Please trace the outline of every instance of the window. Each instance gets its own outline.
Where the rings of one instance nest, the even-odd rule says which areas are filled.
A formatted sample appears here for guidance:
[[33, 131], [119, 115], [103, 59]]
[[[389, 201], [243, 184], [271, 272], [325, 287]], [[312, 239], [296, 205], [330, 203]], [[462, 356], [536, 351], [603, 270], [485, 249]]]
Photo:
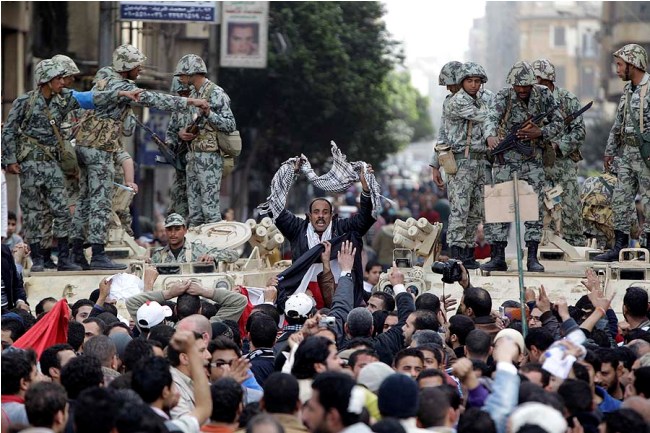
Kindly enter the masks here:
[[565, 87], [566, 75], [566, 67], [564, 66], [560, 66], [556, 65], [555, 70], [556, 68], [556, 80], [555, 82], [557, 86], [561, 87]]
[[555, 26], [557, 27], [553, 27], [554, 32], [553, 33], [553, 46], [556, 47], [563, 47], [566, 45], [565, 32], [565, 28], [561, 26]]

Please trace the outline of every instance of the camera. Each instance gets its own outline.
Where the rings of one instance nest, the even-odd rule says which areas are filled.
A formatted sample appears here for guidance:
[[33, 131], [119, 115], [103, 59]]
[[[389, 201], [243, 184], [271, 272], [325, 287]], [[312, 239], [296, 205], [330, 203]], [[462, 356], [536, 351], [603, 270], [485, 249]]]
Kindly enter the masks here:
[[442, 281], [448, 284], [452, 284], [455, 282], [459, 282], [462, 278], [461, 260], [450, 259], [445, 262], [434, 262], [431, 268], [432, 272], [437, 273], [442, 275]]
[[334, 326], [336, 322], [336, 318], [332, 316], [325, 316], [320, 319], [318, 324], [319, 328], [326, 328], [330, 326]]

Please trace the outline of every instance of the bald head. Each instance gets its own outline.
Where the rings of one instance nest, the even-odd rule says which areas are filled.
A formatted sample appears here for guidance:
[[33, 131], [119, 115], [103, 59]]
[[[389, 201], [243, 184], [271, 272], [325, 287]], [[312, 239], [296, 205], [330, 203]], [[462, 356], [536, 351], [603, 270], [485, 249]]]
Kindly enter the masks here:
[[633, 396], [624, 400], [621, 407], [631, 409], [640, 414], [647, 423], [650, 423], [650, 400], [639, 396]]
[[179, 321], [176, 327], [176, 330], [189, 331], [195, 332], [201, 334], [204, 340], [209, 341], [212, 339], [212, 329], [211, 325], [209, 321], [205, 316], [198, 314], [193, 314]]
[[627, 344], [627, 345], [634, 353], [637, 359], [644, 355], [650, 352], [650, 343], [644, 340], [639, 339], [636, 339]]

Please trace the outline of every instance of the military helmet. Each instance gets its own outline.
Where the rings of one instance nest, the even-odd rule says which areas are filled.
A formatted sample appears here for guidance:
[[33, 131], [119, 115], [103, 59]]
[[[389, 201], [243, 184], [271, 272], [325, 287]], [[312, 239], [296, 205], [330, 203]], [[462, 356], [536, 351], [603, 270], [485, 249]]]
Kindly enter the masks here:
[[533, 62], [532, 66], [536, 77], [540, 77], [540, 78], [554, 82], [556, 79], [555, 66], [547, 59], [540, 59]]
[[528, 86], [532, 85], [537, 84], [537, 81], [534, 70], [530, 64], [524, 61], [519, 61], [513, 65], [507, 77], [507, 83], [512, 85], [521, 86]]
[[621, 59], [625, 62], [634, 66], [639, 69], [643, 71], [647, 71], [648, 59], [648, 55], [646, 50], [641, 46], [637, 44], [629, 44], [624, 46], [620, 49], [613, 53], [613, 56], [617, 57]]
[[123, 44], [115, 49], [112, 56], [112, 67], [117, 72], [124, 72], [132, 70], [143, 64], [147, 58], [140, 50], [133, 46], [128, 44]]
[[92, 81], [93, 85], [97, 84], [100, 80], [104, 80], [108, 78], [111, 75], [112, 71], [110, 67], [101, 67], [96, 73]]
[[174, 74], [175, 76], [184, 75], [191, 75], [199, 73], [207, 74], [207, 68], [202, 58], [197, 55], [193, 54], [187, 54], [180, 59], [176, 67]]
[[458, 79], [457, 84], [462, 84], [463, 80], [469, 77], [480, 77], [482, 83], [486, 83], [488, 80], [486, 72], [484, 68], [480, 64], [473, 62], [465, 62], [462, 66], [457, 75]]
[[52, 60], [59, 63], [66, 71], [65, 77], [70, 77], [68, 76], [76, 75], [81, 73], [74, 61], [70, 57], [60, 54], [59, 54], [52, 57]]
[[441, 86], [454, 85], [458, 83], [457, 75], [463, 65], [461, 62], [456, 61], [452, 61], [445, 64], [442, 68], [439, 75], [439, 85]]
[[178, 77], [174, 76], [171, 83], [170, 93], [174, 94], [178, 94], [180, 92], [186, 92], [190, 91], [190, 86], [183, 83], [182, 83]]
[[51, 59], [45, 59], [38, 63], [35, 68], [34, 73], [35, 80], [38, 86], [39, 85], [47, 83], [53, 79], [57, 77], [61, 77], [65, 75], [66, 71], [59, 63]]

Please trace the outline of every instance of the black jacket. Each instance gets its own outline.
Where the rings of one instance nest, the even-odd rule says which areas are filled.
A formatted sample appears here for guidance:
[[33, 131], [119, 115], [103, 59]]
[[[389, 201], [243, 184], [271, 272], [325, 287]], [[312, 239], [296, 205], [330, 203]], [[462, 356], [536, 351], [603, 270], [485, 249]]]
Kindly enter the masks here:
[[7, 308], [8, 310], [12, 309], [16, 306], [16, 302], [20, 299], [26, 302], [27, 300], [26, 293], [24, 289], [22, 276], [18, 273], [12, 253], [8, 246], [2, 244], [1, 261], [1, 276], [8, 302]]

